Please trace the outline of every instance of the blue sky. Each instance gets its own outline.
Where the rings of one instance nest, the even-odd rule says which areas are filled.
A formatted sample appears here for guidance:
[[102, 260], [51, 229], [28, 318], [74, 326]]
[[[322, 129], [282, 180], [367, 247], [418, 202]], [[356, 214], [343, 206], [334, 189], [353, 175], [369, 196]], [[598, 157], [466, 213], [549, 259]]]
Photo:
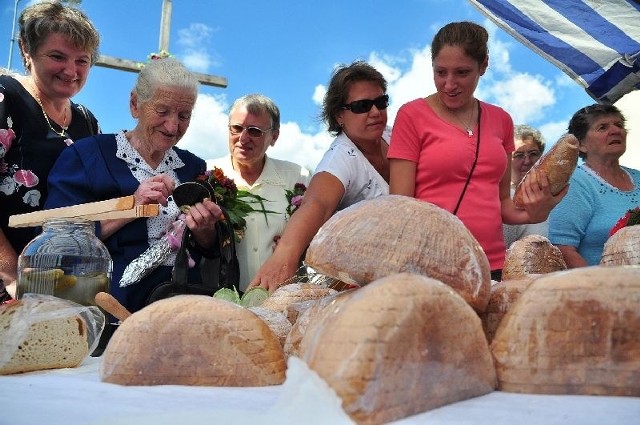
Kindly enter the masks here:
[[[580, 86], [555, 67], [492, 24], [466, 0], [325, 0], [313, 2], [288, 0], [263, 1], [223, 0], [174, 0], [171, 27], [170, 52], [194, 70], [228, 78], [228, 88], [202, 87], [190, 128], [179, 145], [207, 159], [227, 154], [227, 111], [234, 99], [247, 93], [260, 92], [272, 98], [282, 110], [282, 128], [280, 138], [269, 152], [271, 156], [294, 161], [313, 169], [332, 139], [317, 118], [324, 88], [335, 65], [363, 58], [377, 67], [388, 79], [390, 99], [389, 124], [393, 123], [397, 110], [404, 102], [433, 93], [429, 45], [437, 29], [451, 21], [470, 20], [485, 25], [490, 33], [490, 65], [476, 92], [478, 98], [501, 106], [511, 114], [515, 123], [526, 123], [540, 128], [550, 145], [564, 132], [571, 113], [593, 101]], [[102, 36], [101, 52], [106, 55], [144, 62], [149, 54], [158, 50], [162, 0], [84, 0], [80, 7], [90, 16]], [[98, 118], [105, 133], [134, 127], [127, 100], [137, 74], [95, 66], [85, 87], [73, 100], [89, 107]], [[628, 112], [640, 106], [637, 95], [626, 95], [620, 102], [632, 128], [623, 162], [640, 169], [640, 143], [632, 129], [640, 129]], [[0, 66], [7, 67], [14, 0], [2, 0], [0, 8]], [[21, 60], [15, 44], [11, 68], [22, 72]], [[29, 0], [19, 0], [18, 11], [29, 5]]]

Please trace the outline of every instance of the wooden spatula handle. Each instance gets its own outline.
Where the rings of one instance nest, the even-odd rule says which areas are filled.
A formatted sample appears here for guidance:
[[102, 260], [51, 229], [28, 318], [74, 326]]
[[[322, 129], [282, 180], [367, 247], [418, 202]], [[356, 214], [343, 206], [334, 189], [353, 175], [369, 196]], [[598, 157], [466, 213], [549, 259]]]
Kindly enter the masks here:
[[128, 318], [131, 314], [117, 299], [110, 294], [105, 292], [98, 292], [95, 297], [95, 301], [97, 305], [122, 322], [123, 321]]

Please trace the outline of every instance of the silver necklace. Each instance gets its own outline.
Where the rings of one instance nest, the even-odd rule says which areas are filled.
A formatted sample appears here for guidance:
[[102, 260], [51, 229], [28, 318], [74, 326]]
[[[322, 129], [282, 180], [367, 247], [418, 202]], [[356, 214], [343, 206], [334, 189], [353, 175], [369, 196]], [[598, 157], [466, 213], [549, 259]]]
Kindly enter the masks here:
[[63, 126], [66, 122], [67, 118], [67, 110], [65, 106], [63, 113], [63, 118], [63, 123], [59, 126], [63, 131], [57, 131], [52, 125], [48, 115], [45, 110], [37, 91], [33, 87], [33, 92], [34, 96], [42, 111], [44, 117], [48, 125], [53, 132], [61, 137], [66, 138], [70, 137], [66, 133], [68, 126]]
[[436, 93], [436, 97], [441, 106], [464, 128], [469, 138], [470, 138], [474, 135], [473, 130], [472, 123], [473, 115], [475, 111], [475, 101], [472, 106], [466, 124], [455, 114], [445, 105], [441, 101], [439, 96]]

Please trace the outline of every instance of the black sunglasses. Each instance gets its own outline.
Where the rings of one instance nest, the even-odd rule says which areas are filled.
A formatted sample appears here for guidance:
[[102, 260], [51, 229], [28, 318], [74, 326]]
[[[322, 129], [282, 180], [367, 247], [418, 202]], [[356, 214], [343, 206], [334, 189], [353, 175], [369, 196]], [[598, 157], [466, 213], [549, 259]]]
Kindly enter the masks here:
[[245, 127], [239, 124], [229, 125], [229, 130], [232, 135], [238, 135], [242, 133], [245, 129], [247, 133], [250, 137], [254, 137], [256, 138], [261, 137], [268, 131], [272, 130], [272, 128], [267, 129], [263, 130], [258, 127], [252, 126]]
[[342, 105], [343, 109], [347, 109], [356, 114], [368, 113], [371, 109], [374, 104], [378, 110], [383, 110], [387, 108], [389, 104], [389, 95], [383, 95], [373, 99], [364, 99], [351, 102], [351, 103]]

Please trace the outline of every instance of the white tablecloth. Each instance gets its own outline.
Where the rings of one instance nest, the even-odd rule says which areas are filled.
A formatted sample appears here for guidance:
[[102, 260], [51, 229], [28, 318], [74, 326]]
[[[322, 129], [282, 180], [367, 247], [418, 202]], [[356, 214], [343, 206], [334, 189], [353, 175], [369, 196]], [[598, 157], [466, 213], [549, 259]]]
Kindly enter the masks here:
[[[261, 425], [282, 424], [337, 424], [350, 422], [340, 408], [338, 399], [316, 376], [308, 371], [301, 361], [289, 365], [287, 380], [283, 385], [257, 388], [238, 388], [167, 386], [128, 387], [100, 382], [99, 374], [100, 358], [88, 358], [80, 367], [0, 377], [0, 424], [13, 425], [165, 425], [257, 424]], [[449, 405], [395, 422], [395, 424], [450, 424], [527, 425], [532, 424], [629, 425], [640, 424], [640, 398], [629, 397], [523, 395], [496, 391], [487, 395]]]

